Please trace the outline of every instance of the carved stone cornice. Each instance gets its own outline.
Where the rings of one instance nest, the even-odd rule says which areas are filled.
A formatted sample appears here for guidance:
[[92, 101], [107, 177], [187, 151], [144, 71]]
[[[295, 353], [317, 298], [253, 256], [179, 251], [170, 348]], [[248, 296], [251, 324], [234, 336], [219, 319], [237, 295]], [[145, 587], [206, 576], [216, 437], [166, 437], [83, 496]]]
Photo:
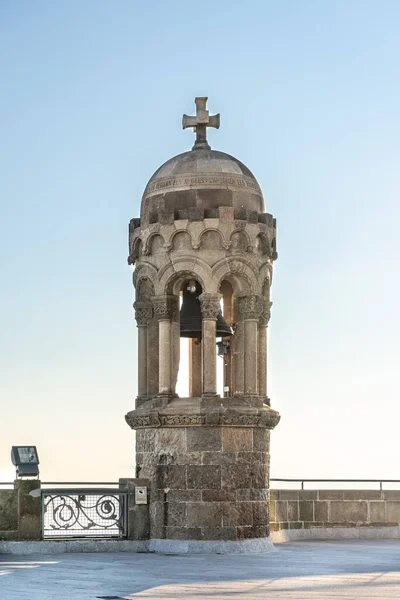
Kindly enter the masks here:
[[221, 407], [218, 409], [202, 409], [198, 412], [179, 411], [148, 410], [150, 411], [136, 410], [132, 411], [125, 416], [126, 423], [133, 429], [167, 427], [197, 427], [201, 426], [214, 427], [252, 427], [272, 429], [279, 423], [280, 417], [279, 413], [265, 405], [263, 408], [246, 410], [246, 408], [238, 406], [227, 408]]
[[153, 308], [151, 303], [147, 302], [136, 301], [133, 306], [135, 310], [135, 317], [138, 327], [143, 326], [147, 326], [149, 320], [151, 320], [153, 316]]
[[222, 297], [221, 294], [202, 293], [199, 297], [199, 299], [201, 306], [201, 310], [203, 319], [216, 320], [221, 310], [220, 302]]
[[271, 316], [271, 310], [272, 302], [268, 301], [265, 301], [263, 307], [262, 312], [259, 318], [259, 324], [260, 326], [267, 327]]
[[177, 301], [177, 297], [165, 295], [166, 296], [153, 296], [152, 299], [154, 309], [154, 313], [158, 320], [173, 320], [177, 313], [178, 302]]
[[263, 297], [259, 295], [250, 295], [239, 298], [239, 310], [244, 320], [248, 320], [253, 319], [258, 320], [262, 312], [264, 307], [265, 301]]

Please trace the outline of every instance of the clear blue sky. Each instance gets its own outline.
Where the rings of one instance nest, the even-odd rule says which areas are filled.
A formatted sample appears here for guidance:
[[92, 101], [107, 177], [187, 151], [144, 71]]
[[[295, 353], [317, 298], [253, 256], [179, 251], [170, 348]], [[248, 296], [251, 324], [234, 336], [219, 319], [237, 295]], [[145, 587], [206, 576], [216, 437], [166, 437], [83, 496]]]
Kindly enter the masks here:
[[1, 271], [0, 402], [1, 408], [0, 479], [11, 474], [9, 454], [11, 444], [37, 444], [40, 453], [42, 479], [111, 479], [132, 475], [133, 434], [124, 422], [124, 413], [133, 408], [136, 391], [136, 329], [132, 312], [131, 272], [126, 262], [128, 220], [139, 215], [140, 197], [149, 177], [165, 160], [192, 147], [192, 133], [181, 130], [181, 114], [193, 112], [195, 95], [208, 95], [210, 111], [221, 113], [221, 129], [210, 133], [211, 146], [240, 158], [254, 172], [264, 192], [266, 207], [278, 220], [278, 252], [272, 294], [274, 303], [269, 335], [269, 394], [283, 417], [272, 438], [272, 475], [284, 477], [399, 477], [399, 359], [400, 355], [399, 210], [400, 3], [395, 0], [325, 0], [154, 2], [85, 0], [51, 1], [3, 0], [0, 4], [0, 165]]

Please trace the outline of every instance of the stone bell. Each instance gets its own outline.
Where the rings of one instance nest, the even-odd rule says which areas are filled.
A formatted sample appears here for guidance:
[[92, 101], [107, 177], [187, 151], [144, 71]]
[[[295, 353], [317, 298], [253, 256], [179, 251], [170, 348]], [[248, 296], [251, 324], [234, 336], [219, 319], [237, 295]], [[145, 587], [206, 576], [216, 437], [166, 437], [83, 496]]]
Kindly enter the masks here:
[[[192, 279], [184, 284], [182, 292], [183, 297], [182, 304], [180, 311], [180, 337], [202, 339], [202, 318], [201, 307], [199, 297], [202, 292], [201, 286]], [[225, 337], [234, 335], [232, 329], [224, 319], [221, 310], [217, 316], [216, 325], [216, 337]]]

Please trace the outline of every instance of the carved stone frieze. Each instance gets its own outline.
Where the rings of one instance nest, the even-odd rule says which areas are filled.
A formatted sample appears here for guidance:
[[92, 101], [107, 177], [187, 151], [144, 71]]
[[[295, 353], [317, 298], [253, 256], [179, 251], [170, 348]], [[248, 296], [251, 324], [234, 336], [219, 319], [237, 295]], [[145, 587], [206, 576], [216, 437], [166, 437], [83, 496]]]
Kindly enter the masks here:
[[239, 309], [242, 316], [244, 320], [251, 319], [259, 319], [264, 307], [264, 297], [257, 295], [251, 295], [240, 298], [239, 303]]
[[268, 301], [265, 301], [261, 314], [259, 318], [259, 325], [264, 327], [268, 326], [269, 321], [271, 316], [271, 310], [272, 302]]
[[135, 318], [138, 326], [147, 326], [149, 320], [151, 320], [153, 316], [153, 308], [151, 303], [147, 303], [138, 301], [133, 304], [135, 311]]
[[271, 409], [266, 407], [250, 413], [239, 406], [234, 408], [215, 410], [215, 407], [210, 411], [204, 409], [200, 412], [191, 413], [185, 412], [170, 414], [152, 410], [153, 411], [144, 414], [141, 410], [133, 411], [126, 415], [125, 419], [129, 426], [133, 429], [167, 427], [194, 427], [198, 426], [225, 427], [256, 427], [272, 429], [277, 425], [280, 419], [279, 413]]
[[206, 416], [202, 414], [176, 414], [172, 415], [160, 415], [161, 426], [170, 426], [174, 427], [179, 426], [198, 426], [206, 424]]
[[178, 303], [176, 298], [171, 296], [154, 296], [152, 299], [153, 303], [155, 316], [160, 320], [172, 320], [176, 316]]
[[203, 319], [211, 319], [216, 320], [218, 315], [221, 310], [220, 302], [221, 298], [221, 294], [217, 294], [203, 293], [199, 297]]

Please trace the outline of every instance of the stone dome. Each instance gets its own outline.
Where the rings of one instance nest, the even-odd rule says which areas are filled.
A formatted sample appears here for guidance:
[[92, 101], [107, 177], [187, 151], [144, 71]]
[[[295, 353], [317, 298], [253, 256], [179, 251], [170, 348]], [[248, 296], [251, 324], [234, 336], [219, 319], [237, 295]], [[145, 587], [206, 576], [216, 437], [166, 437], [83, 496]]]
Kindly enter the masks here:
[[195, 149], [176, 156], [164, 163], [154, 174], [149, 181], [143, 194], [141, 206], [141, 217], [147, 217], [165, 210], [174, 212], [175, 218], [187, 218], [186, 214], [189, 209], [203, 209], [205, 218], [217, 216], [216, 209], [223, 206], [233, 207], [238, 215], [247, 212], [264, 213], [264, 202], [261, 190], [252, 172], [240, 161], [228, 154], [210, 149]]

